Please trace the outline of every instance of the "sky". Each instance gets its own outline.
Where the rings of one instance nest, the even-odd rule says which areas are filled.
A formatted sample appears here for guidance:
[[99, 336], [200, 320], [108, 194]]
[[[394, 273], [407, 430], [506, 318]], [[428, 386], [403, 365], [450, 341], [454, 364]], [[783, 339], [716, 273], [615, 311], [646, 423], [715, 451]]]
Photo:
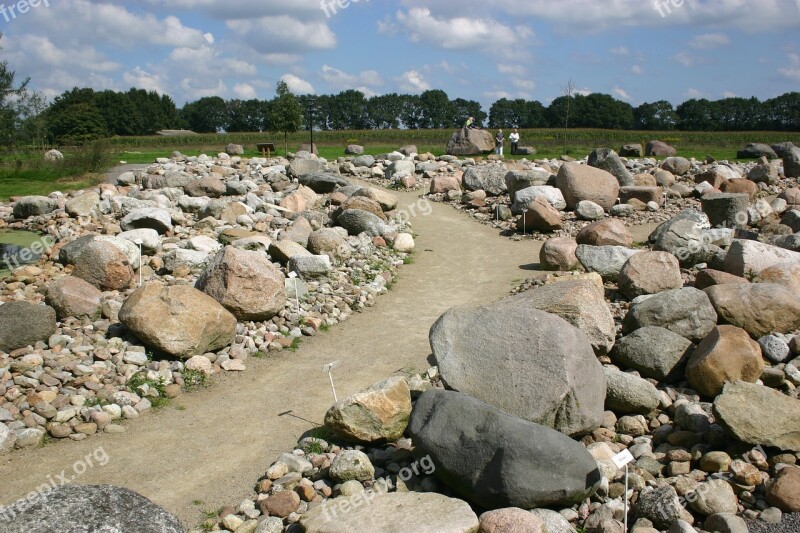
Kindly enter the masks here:
[[676, 105], [689, 98], [757, 97], [762, 100], [800, 89], [800, 0], [321, 0], [21, 0], [0, 0], [0, 56], [20, 78], [31, 77], [31, 86], [50, 98], [74, 87], [121, 90], [137, 87], [169, 94], [179, 106], [206, 96], [271, 99], [281, 78], [295, 94], [329, 94], [356, 88], [369, 96], [394, 92], [419, 93], [428, 89], [443, 89], [451, 97], [480, 101], [487, 112], [492, 102], [502, 97], [538, 100], [546, 105], [561, 94], [569, 79], [581, 93], [602, 92], [634, 105], [665, 99]]

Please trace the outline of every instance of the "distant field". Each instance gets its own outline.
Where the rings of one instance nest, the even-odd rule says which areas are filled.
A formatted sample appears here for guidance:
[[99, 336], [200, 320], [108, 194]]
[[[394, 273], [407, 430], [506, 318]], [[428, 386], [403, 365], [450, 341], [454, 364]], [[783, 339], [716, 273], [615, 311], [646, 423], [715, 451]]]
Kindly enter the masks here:
[[[175, 136], [117, 137], [103, 141], [93, 148], [60, 148], [67, 158], [61, 165], [47, 165], [42, 161], [43, 151], [25, 151], [0, 154], [0, 200], [15, 195], [46, 194], [55, 190], [66, 190], [87, 187], [98, 181], [102, 170], [121, 161], [129, 163], [149, 163], [160, 157], [168, 157], [175, 149], [187, 155], [214, 154], [222, 152], [229, 143], [242, 144], [250, 157], [259, 155], [255, 143], [274, 142], [278, 155], [285, 155], [283, 134], [261, 133], [231, 133]], [[719, 160], [735, 160], [737, 151], [750, 142], [776, 143], [790, 141], [800, 146], [800, 132], [698, 132], [573, 129], [567, 132], [566, 154], [581, 159], [596, 147], [608, 147], [618, 150], [623, 144], [636, 143], [646, 144], [649, 140], [659, 140], [675, 146], [681, 156], [702, 159], [709, 155]], [[361, 131], [314, 131], [314, 141], [322, 157], [332, 159], [343, 156], [347, 144], [361, 144], [368, 154], [386, 153], [409, 144], [415, 144], [419, 151], [442, 155], [453, 130], [365, 130]], [[565, 153], [564, 131], [556, 129], [522, 129], [520, 146], [533, 145], [537, 150], [536, 158], [557, 158]], [[288, 135], [288, 151], [297, 151], [301, 144], [310, 142], [308, 131]], [[508, 158], [510, 145], [507, 141], [505, 153]], [[98, 153], [101, 149], [108, 158], [103, 158]]]

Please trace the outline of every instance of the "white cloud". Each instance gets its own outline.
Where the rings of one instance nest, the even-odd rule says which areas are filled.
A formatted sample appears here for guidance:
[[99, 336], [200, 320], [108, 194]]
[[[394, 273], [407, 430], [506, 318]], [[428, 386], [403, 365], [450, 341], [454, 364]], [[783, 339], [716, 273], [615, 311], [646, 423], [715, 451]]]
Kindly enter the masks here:
[[521, 65], [512, 65], [499, 63], [497, 67], [498, 72], [502, 74], [506, 74], [518, 76], [521, 76], [525, 74], [525, 68]]
[[735, 92], [728, 91], [723, 91], [722, 93], [722, 97], [725, 98], [734, 98], [738, 96], [734, 93]]
[[401, 90], [413, 93], [423, 92], [430, 89], [431, 87], [418, 70], [410, 70], [402, 74], [399, 81]]
[[295, 54], [312, 50], [325, 50], [335, 48], [338, 42], [335, 35], [324, 21], [302, 21], [286, 15], [279, 15], [241, 20], [231, 20], [226, 23], [229, 29], [235, 32], [251, 47], [260, 54]]
[[779, 74], [788, 79], [800, 82], [800, 54], [792, 52], [787, 55], [788, 65], [778, 69]]
[[697, 61], [696, 58], [685, 52], [680, 52], [673, 56], [672, 60], [686, 67], [691, 67], [695, 65]]
[[620, 47], [613, 48], [610, 50], [613, 55], [622, 56], [628, 56], [629, 54], [629, 50], [627, 47], [623, 46], [618, 46]]
[[[430, 8], [411, 8], [408, 12], [398, 11], [396, 15], [397, 23], [409, 37], [412, 42], [420, 42], [448, 50], [481, 49], [501, 49], [520, 46], [533, 38], [533, 32], [526, 26], [506, 26], [489, 17], [471, 18], [466, 17], [440, 18], [433, 16]], [[388, 27], [379, 25], [379, 29], [386, 31]]]
[[131, 71], [125, 72], [123, 75], [123, 81], [130, 87], [134, 87], [144, 89], [148, 91], [155, 91], [161, 93], [165, 93], [167, 92], [164, 79], [159, 75], [148, 72], [137, 66]]
[[645, 74], [645, 70], [639, 65], [633, 65], [630, 70], [633, 74], [638, 75], [643, 75]]
[[483, 93], [484, 97], [495, 101], [503, 98], [508, 99], [512, 99], [513, 97], [511, 93], [504, 91], [499, 90], [497, 91], [488, 91]]
[[234, 85], [233, 92], [238, 98], [246, 100], [253, 99], [257, 98], [257, 92], [255, 88], [251, 85], [247, 83], [243, 83]]
[[707, 96], [704, 92], [694, 88], [689, 88], [684, 94], [685, 98], [696, 99], [704, 98]]
[[310, 83], [292, 74], [286, 74], [280, 78], [285, 82], [292, 93], [297, 95], [308, 94], [316, 94], [316, 91]]
[[613, 93], [621, 98], [625, 100], [630, 100], [631, 98], [627, 91], [620, 87], [616, 86], [613, 89]]
[[696, 49], [709, 49], [716, 48], [730, 44], [730, 40], [727, 35], [720, 33], [709, 33], [707, 34], [698, 35], [689, 42], [689, 46]]
[[587, 96], [593, 92], [587, 87], [585, 88], [579, 89], [575, 89], [573, 92], [574, 95], [578, 95]]
[[384, 83], [380, 74], [374, 70], [363, 71], [358, 74], [350, 74], [338, 69], [332, 67], [326, 64], [322, 68], [322, 77], [328, 84], [337, 89], [352, 89], [361, 86], [380, 86]]
[[308, 18], [320, 18], [324, 16], [319, 0], [293, 0], [289, 3], [285, 0], [260, 0], [256, 2], [249, 0], [227, 0], [223, 2], [219, 0], [143, 0], [148, 4], [183, 10], [202, 10], [219, 20], [230, 20], [256, 18], [271, 15], [277, 12]]
[[534, 81], [526, 79], [512, 78], [511, 81], [512, 85], [516, 88], [523, 91], [532, 91], [535, 89], [536, 85]]

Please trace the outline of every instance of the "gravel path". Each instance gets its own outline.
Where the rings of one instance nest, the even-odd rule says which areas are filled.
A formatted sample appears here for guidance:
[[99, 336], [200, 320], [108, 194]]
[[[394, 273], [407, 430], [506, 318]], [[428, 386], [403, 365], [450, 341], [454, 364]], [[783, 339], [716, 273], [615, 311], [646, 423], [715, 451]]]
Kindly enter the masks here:
[[800, 513], [784, 513], [782, 522], [779, 524], [770, 524], [760, 521], [748, 521], [747, 525], [750, 533], [800, 533]]
[[[53, 479], [60, 484], [62, 471], [68, 480], [83, 483], [110, 483], [132, 488], [178, 515], [189, 528], [203, 521], [202, 512], [240, 501], [252, 493], [254, 483], [276, 456], [294, 446], [300, 436], [320, 422], [333, 400], [327, 376], [321, 370], [322, 365], [338, 360], [342, 361], [333, 378], [340, 398], [401, 370], [421, 371], [429, 367], [428, 331], [440, 314], [453, 305], [488, 303], [507, 295], [516, 283], [535, 274], [532, 263], [538, 262], [538, 242], [516, 242], [498, 237], [497, 230], [481, 225], [444, 204], [420, 204], [419, 193], [397, 193], [400, 208], [415, 216], [412, 226], [418, 235], [414, 262], [401, 268], [399, 280], [389, 294], [378, 298], [377, 305], [320, 335], [305, 339], [295, 353], [282, 353], [274, 358], [249, 360], [247, 372], [237, 375], [225, 374], [212, 387], [180, 397], [167, 408], [127, 424], [127, 432], [121, 435], [102, 434], [80, 442], [57, 442], [38, 449], [21, 450], [3, 458], [0, 464], [0, 504], [6, 504]], [[106, 466], [96, 464], [106, 456]], [[84, 468], [89, 461], [96, 466]]]

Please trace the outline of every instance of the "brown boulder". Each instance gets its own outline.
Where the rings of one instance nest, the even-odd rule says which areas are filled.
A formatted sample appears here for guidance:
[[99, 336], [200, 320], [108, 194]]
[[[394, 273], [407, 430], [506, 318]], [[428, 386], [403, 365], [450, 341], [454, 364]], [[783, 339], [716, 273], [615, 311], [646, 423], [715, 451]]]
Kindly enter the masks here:
[[433, 194], [445, 193], [452, 190], [457, 191], [461, 191], [461, 183], [457, 177], [453, 176], [438, 176], [433, 178], [431, 182], [430, 193]]
[[701, 290], [717, 285], [739, 283], [749, 283], [749, 281], [745, 278], [733, 275], [722, 271], [711, 269], [705, 269], [698, 272], [695, 282], [695, 287]]
[[579, 231], [576, 237], [577, 244], [582, 244], [594, 246], [619, 246], [630, 247], [633, 243], [633, 237], [625, 223], [618, 219], [612, 218], [608, 218], [588, 225]]
[[793, 466], [788, 466], [779, 471], [774, 480], [767, 490], [767, 500], [771, 505], [789, 513], [796, 513], [800, 512], [800, 468]]
[[567, 271], [573, 270], [578, 267], [579, 262], [576, 255], [577, 246], [577, 242], [571, 238], [567, 237], [551, 238], [544, 242], [541, 248], [539, 258], [541, 266], [544, 270]]
[[85, 246], [76, 261], [72, 275], [85, 281], [102, 290], [120, 290], [128, 287], [134, 276], [134, 272], [126, 255], [111, 242], [100, 240], [94, 240]]
[[551, 205], [548, 201], [541, 197], [537, 197], [529, 204], [527, 213], [519, 217], [517, 223], [517, 230], [527, 232], [536, 231], [549, 232], [562, 228], [561, 213]]
[[724, 193], [744, 193], [749, 195], [752, 200], [758, 191], [758, 187], [756, 183], [747, 179], [741, 178], [734, 178], [725, 181], [720, 184], [719, 189]]
[[486, 512], [480, 516], [480, 528], [478, 533], [542, 533], [544, 526], [542, 520], [530, 512], [520, 508], [505, 508]]
[[721, 319], [730, 324], [741, 328], [748, 332], [750, 336], [757, 339], [772, 332], [787, 333], [800, 328], [800, 298], [782, 285], [771, 283], [741, 284], [742, 283], [711, 286], [705, 290], [715, 310]]
[[667, 252], [658, 251], [636, 253], [628, 259], [620, 272], [618, 280], [620, 292], [630, 300], [642, 295], [658, 293], [667, 290], [681, 288], [683, 284], [679, 263], [676, 257]]
[[744, 381], [754, 383], [760, 378], [765, 366], [759, 344], [750, 338], [747, 332], [734, 326], [722, 325], [714, 328], [711, 333], [701, 341], [688, 361], [686, 369], [686, 377], [692, 387], [704, 396], [713, 398], [721, 393], [726, 382]]
[[47, 285], [46, 303], [55, 309], [59, 319], [69, 317], [93, 319], [99, 317], [102, 294], [97, 288], [82, 279], [72, 276], [66, 276], [53, 281]]
[[562, 165], [556, 177], [556, 186], [560, 189], [569, 208], [573, 210], [580, 201], [589, 200], [599, 205], [605, 209], [610, 209], [617, 201], [619, 190], [619, 184], [615, 176], [606, 171], [586, 165], [573, 162], [569, 162]]

